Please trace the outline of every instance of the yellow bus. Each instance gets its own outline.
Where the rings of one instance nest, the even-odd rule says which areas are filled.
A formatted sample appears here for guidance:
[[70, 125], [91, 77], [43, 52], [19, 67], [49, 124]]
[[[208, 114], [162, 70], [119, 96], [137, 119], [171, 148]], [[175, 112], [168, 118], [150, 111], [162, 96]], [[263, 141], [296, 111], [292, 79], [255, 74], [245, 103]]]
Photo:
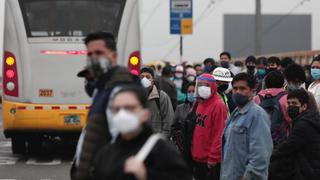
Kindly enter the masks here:
[[135, 74], [135, 65], [140, 64], [140, 40], [138, 6], [138, 0], [9, 0], [5, 1], [5, 17], [3, 75], [3, 125], [5, 137], [12, 140], [12, 153], [38, 152], [44, 139], [49, 137], [59, 137], [63, 140], [77, 139], [84, 125], [91, 100], [84, 91], [84, 82], [75, 75], [86, 65], [86, 49], [83, 43], [84, 37], [91, 32], [102, 31], [111, 32], [116, 35], [119, 55], [119, 61], [121, 65], [129, 65]]

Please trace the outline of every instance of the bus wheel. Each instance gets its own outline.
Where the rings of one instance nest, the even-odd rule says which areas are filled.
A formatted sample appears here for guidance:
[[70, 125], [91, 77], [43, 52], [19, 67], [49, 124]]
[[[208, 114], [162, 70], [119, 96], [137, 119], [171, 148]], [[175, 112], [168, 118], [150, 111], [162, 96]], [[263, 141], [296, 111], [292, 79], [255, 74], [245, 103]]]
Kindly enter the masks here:
[[26, 140], [20, 137], [12, 137], [11, 142], [12, 140], [12, 150], [13, 154], [24, 154], [26, 151]]
[[42, 139], [40, 138], [30, 138], [32, 139], [28, 139], [28, 153], [31, 154], [37, 154], [41, 153], [42, 143]]

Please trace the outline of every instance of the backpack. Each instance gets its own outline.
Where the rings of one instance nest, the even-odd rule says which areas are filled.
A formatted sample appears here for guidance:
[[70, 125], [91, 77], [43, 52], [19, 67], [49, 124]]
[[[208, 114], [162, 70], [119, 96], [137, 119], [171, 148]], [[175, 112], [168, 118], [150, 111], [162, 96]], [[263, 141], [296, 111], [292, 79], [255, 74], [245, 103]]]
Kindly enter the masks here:
[[187, 162], [189, 162], [192, 160], [191, 151], [191, 146], [193, 137], [193, 133], [196, 125], [196, 111], [198, 106], [198, 102], [196, 101], [193, 105], [185, 120], [183, 121], [177, 122], [177, 123], [173, 125], [172, 134], [172, 139], [174, 143], [179, 150], [182, 154]]
[[271, 123], [271, 132], [274, 145], [276, 145], [282, 142], [286, 139], [287, 135], [287, 124], [284, 117], [279, 100], [287, 93], [283, 92], [282, 92], [277, 95], [278, 96], [273, 96], [269, 94], [265, 95], [264, 97], [260, 95], [259, 94], [260, 102], [260, 107], [261, 107], [266, 111], [269, 116]]

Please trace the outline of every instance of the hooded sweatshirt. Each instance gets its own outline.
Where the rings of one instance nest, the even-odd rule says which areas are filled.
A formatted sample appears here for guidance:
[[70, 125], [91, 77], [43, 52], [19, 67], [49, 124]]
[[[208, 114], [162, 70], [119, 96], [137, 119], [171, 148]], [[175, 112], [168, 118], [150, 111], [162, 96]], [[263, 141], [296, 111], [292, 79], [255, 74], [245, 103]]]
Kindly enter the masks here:
[[196, 125], [194, 130], [192, 148], [191, 146], [193, 160], [199, 163], [209, 164], [216, 163], [220, 163], [221, 161], [222, 134], [225, 127], [225, 122], [227, 118], [227, 110], [226, 106], [221, 99], [217, 93], [217, 87], [216, 82], [213, 76], [209, 74], [204, 74], [197, 78], [197, 83], [207, 83], [211, 88], [211, 95], [208, 99], [204, 99], [198, 98], [199, 103], [196, 112], [197, 117], [196, 120]]

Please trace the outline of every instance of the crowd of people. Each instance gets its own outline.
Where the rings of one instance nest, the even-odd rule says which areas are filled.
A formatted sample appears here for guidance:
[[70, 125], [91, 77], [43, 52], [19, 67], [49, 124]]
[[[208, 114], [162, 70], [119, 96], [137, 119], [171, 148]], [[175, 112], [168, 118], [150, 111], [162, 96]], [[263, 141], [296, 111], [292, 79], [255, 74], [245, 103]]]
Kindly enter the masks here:
[[[291, 58], [265, 57], [249, 56], [244, 62], [240, 61], [233, 62], [231, 54], [227, 52], [221, 53], [218, 62], [211, 58], [206, 59], [200, 64], [184, 63], [176, 65], [167, 62], [157, 65], [142, 67], [138, 76], [132, 75], [128, 69], [117, 65], [117, 56], [116, 43], [112, 34], [100, 32], [87, 35], [85, 42], [88, 52], [88, 66], [77, 75], [86, 79], [85, 91], [94, 99], [84, 128], [79, 140], [74, 162], [71, 171], [71, 178], [77, 180], [98, 179], [176, 180], [292, 180], [318, 180], [320, 176], [320, 56], [315, 57], [309, 66], [302, 66], [294, 62]], [[155, 139], [154, 133], [160, 133], [162, 138]]]

